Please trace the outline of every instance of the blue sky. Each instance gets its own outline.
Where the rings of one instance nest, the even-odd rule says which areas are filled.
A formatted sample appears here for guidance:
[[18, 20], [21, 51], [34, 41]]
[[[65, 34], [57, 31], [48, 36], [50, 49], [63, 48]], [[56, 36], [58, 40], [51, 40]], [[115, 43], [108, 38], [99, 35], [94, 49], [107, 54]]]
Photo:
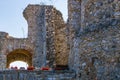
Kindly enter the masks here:
[[56, 8], [62, 12], [64, 20], [66, 21], [67, 17], [67, 0], [53, 0], [53, 2], [46, 0], [1, 0], [0, 5], [0, 11], [1, 9], [0, 14], [0, 31], [6, 32], [9, 33], [10, 37], [11, 36], [19, 38], [28, 36], [27, 35], [28, 29], [27, 30], [28, 26], [26, 20], [24, 18], [22, 13], [25, 8], [28, 4], [41, 4], [41, 2], [45, 2], [45, 4], [53, 4]]

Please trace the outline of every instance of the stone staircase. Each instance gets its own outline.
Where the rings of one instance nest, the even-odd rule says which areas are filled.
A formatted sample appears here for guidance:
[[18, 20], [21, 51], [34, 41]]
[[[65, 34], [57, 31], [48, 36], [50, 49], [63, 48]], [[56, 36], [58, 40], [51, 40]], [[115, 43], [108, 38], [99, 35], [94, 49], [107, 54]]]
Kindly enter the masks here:
[[5, 71], [0, 71], [0, 80], [76, 80], [75, 77], [75, 73], [71, 71], [53, 71], [55, 72], [51, 71], [40, 71], [36, 70], [32, 71], [24, 70], [3, 70]]

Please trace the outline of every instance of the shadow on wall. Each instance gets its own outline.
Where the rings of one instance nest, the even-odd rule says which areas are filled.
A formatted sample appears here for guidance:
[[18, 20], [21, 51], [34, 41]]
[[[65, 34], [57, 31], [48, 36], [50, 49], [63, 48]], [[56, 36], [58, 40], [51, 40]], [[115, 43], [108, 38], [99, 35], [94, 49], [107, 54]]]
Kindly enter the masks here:
[[18, 61], [22, 61], [27, 63], [29, 65], [27, 66], [32, 66], [32, 54], [28, 51], [24, 49], [18, 49], [14, 50], [7, 55], [7, 63], [6, 67], [9, 68], [11, 62]]

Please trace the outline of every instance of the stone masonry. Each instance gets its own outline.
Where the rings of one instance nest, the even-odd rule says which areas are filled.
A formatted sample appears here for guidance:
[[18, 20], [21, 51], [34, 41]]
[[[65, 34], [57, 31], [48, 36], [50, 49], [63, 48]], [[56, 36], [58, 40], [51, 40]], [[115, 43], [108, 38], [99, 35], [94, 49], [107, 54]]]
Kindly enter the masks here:
[[[28, 38], [24, 39], [17, 39], [9, 36], [7, 33], [3, 32], [0, 33], [0, 68], [3, 68], [8, 67], [10, 62], [17, 60], [22, 60], [33, 66], [40, 67], [47, 64], [46, 62], [49, 62], [49, 66], [53, 66], [54, 64], [59, 65], [69, 65], [70, 70], [71, 70], [75, 71], [76, 75], [75, 76], [76, 80], [120, 80], [120, 0], [68, 0], [68, 19], [67, 23], [64, 22], [62, 18], [62, 14], [52, 6], [38, 5], [28, 5], [24, 12], [23, 11], [24, 16], [28, 23]], [[17, 56], [17, 55], [21, 56], [25, 56], [21, 58]]]
[[[68, 59], [68, 54], [66, 50], [67, 49], [67, 45], [65, 31], [65, 24], [62, 17], [62, 14], [52, 6], [48, 6], [32, 5], [28, 5], [24, 11], [23, 14], [28, 24], [28, 38], [16, 38], [10, 37], [7, 33], [3, 32], [0, 32], [0, 68], [8, 68], [10, 63], [17, 60], [20, 60], [28, 63], [29, 67], [30, 66], [40, 67], [48, 65], [52, 67], [54, 64], [59, 65], [67, 65]], [[63, 59], [64, 58], [66, 59]]]
[[120, 34], [120, 1], [118, 0], [68, 0], [68, 7], [69, 11], [68, 15], [68, 24], [67, 28], [69, 32], [68, 33], [69, 37], [68, 37], [70, 49], [69, 62], [69, 66], [76, 71], [78, 79], [79, 80], [119, 80], [120, 78]]
[[50, 71], [36, 71], [38, 70], [32, 71], [21, 70], [15, 71], [17, 70], [12, 70], [10, 71], [0, 71], [0, 80], [76, 80], [75, 77], [75, 73], [74, 73], [70, 71], [58, 71], [54, 72]]

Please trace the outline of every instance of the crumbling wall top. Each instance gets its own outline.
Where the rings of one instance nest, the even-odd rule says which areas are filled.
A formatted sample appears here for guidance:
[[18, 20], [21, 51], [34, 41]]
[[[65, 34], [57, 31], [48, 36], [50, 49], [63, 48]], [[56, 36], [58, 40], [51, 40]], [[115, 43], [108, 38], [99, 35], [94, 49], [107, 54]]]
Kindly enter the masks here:
[[41, 8], [46, 7], [52, 7], [53, 9], [53, 6], [51, 5], [43, 5], [35, 4], [37, 5], [29, 4], [25, 9], [23, 12], [23, 15], [26, 20], [28, 20], [28, 17], [33, 16], [38, 16], [37, 13]]
[[0, 38], [8, 38], [9, 36], [9, 34], [5, 32], [0, 32]]

